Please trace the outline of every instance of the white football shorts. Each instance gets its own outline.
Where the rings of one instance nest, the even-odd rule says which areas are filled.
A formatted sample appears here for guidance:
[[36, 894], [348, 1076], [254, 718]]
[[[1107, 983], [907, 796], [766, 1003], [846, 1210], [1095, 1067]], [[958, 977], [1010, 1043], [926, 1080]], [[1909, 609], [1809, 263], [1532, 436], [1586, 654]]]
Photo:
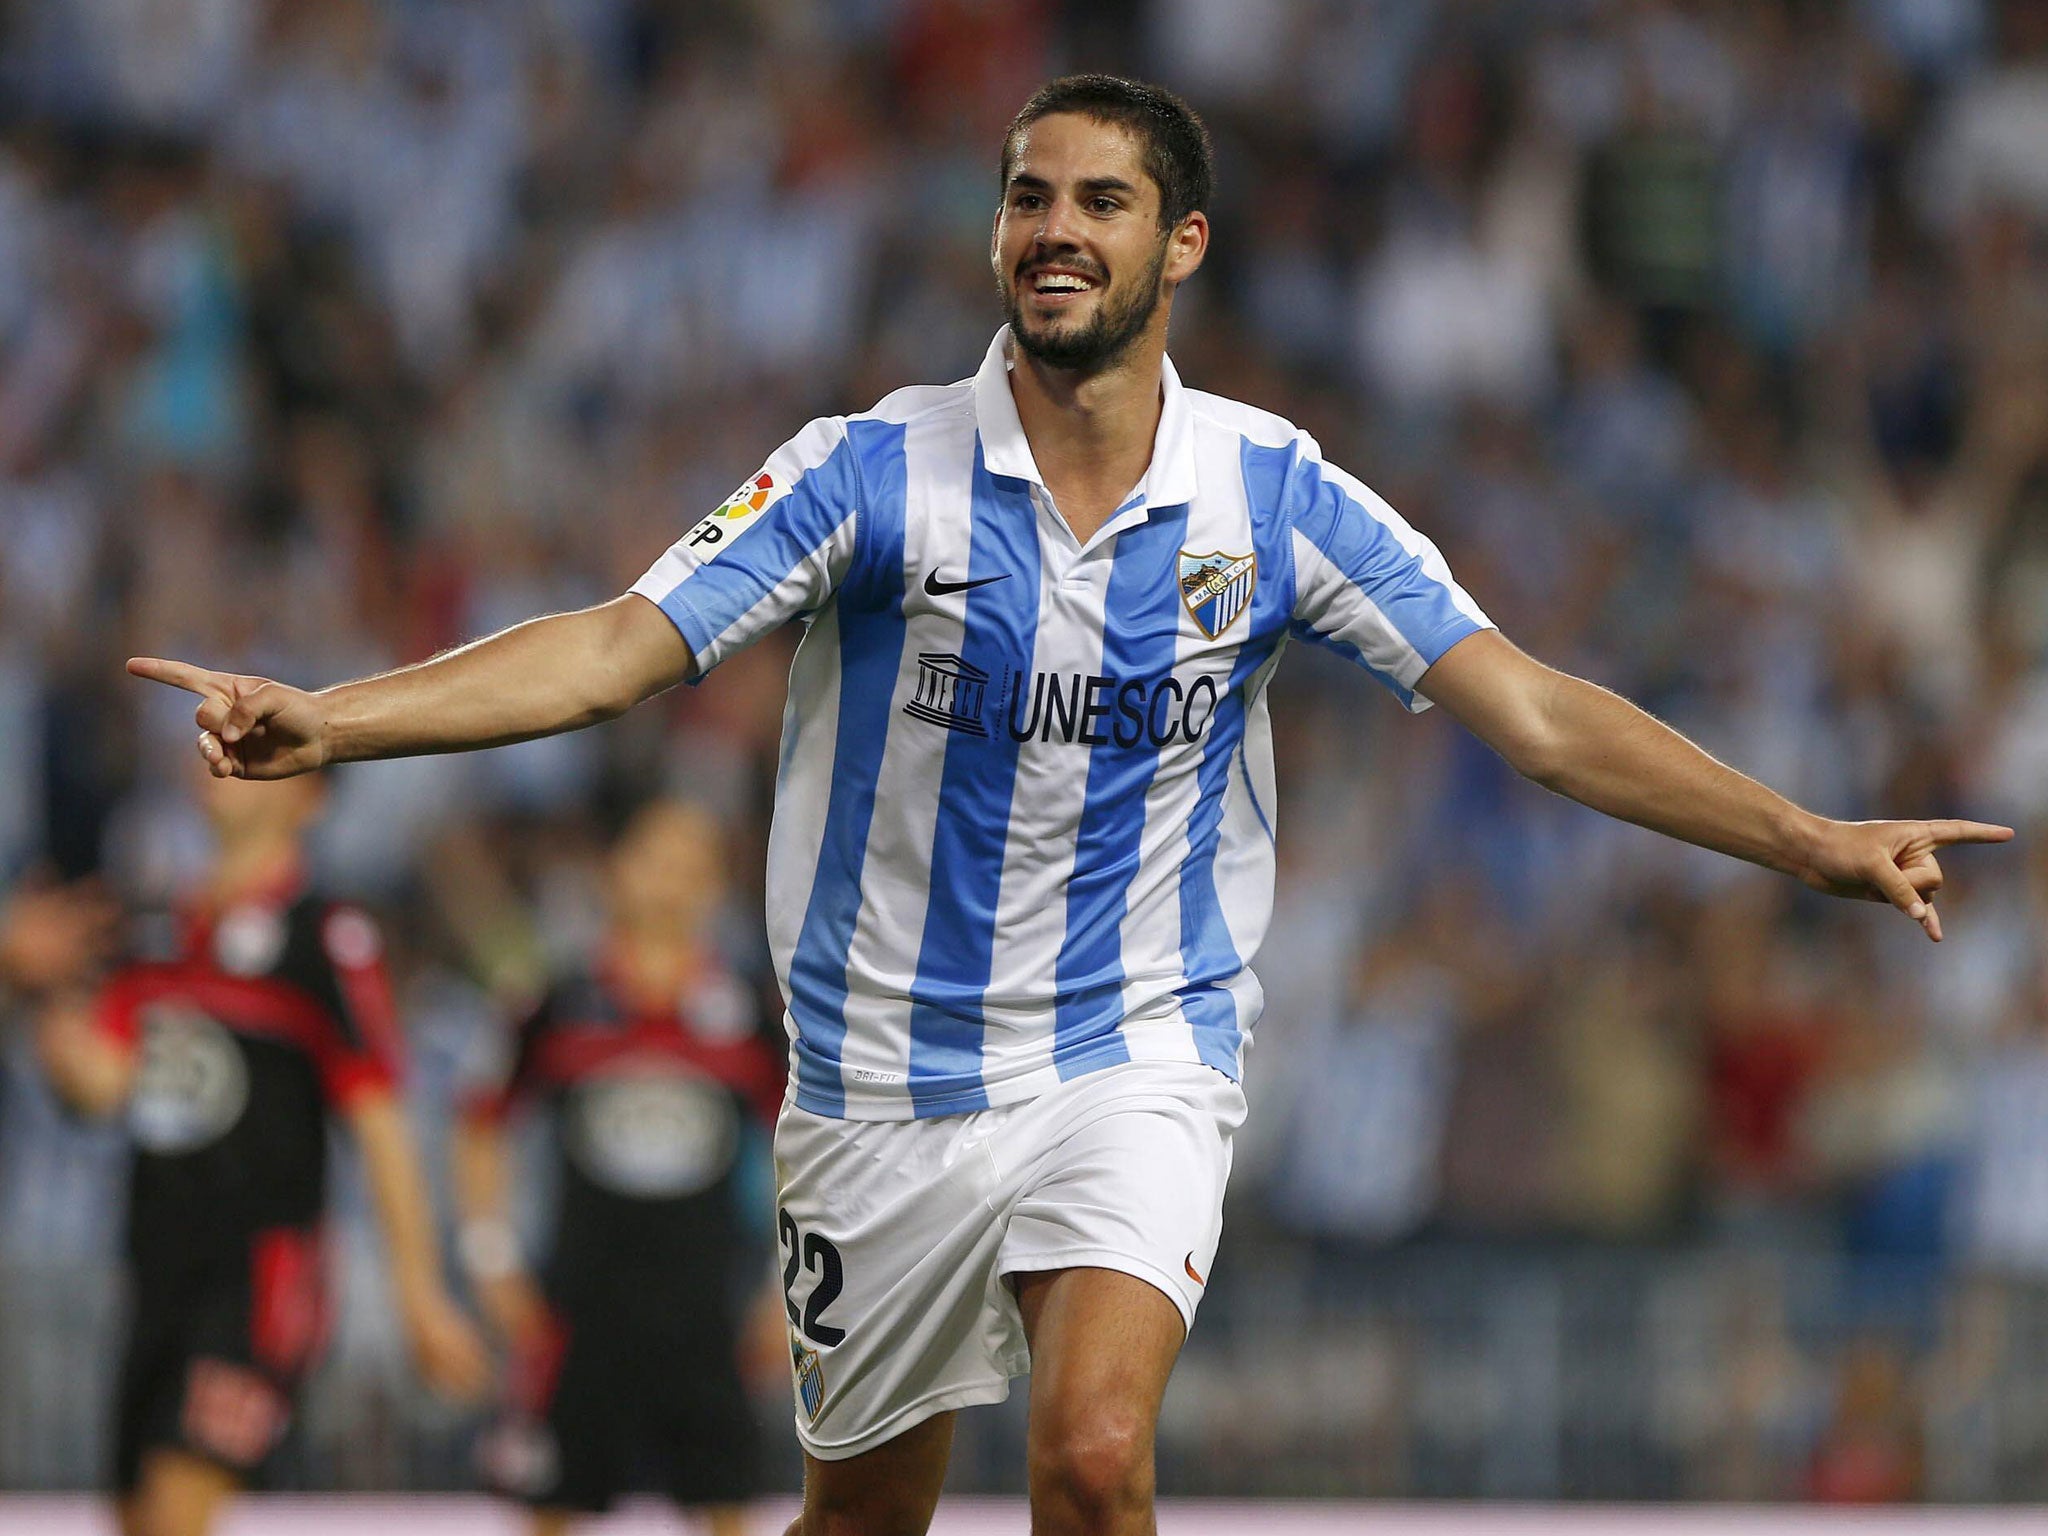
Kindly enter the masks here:
[[1087, 1073], [1029, 1101], [966, 1114], [907, 1121], [856, 1121], [819, 1116], [786, 1103], [775, 1138], [783, 1287], [789, 1312], [798, 1437], [810, 1455], [840, 1460], [874, 1448], [941, 1411], [1002, 1400], [1030, 1364], [1020, 1311], [1006, 1275], [1083, 1266], [1132, 1274], [1168, 1295], [1191, 1327], [1218, 1242], [1234, 1132], [1246, 1114], [1239, 1085], [1205, 1065], [1142, 1060]]

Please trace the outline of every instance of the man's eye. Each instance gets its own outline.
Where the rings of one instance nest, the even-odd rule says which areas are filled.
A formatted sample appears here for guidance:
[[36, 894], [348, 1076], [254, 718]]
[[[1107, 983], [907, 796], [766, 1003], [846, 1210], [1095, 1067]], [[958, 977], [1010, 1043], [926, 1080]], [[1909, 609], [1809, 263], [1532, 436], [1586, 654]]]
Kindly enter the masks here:
[[1106, 196], [1099, 196], [1090, 200], [1091, 209], [1096, 212], [1103, 213], [1114, 211], [1118, 206], [1113, 198]]

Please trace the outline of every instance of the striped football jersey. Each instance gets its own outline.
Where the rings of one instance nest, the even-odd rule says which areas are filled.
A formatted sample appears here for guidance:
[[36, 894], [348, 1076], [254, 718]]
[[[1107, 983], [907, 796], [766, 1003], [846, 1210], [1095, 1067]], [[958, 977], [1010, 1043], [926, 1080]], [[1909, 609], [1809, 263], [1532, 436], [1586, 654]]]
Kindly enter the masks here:
[[1065, 1079], [1129, 1059], [1201, 1061], [1237, 1079], [1263, 994], [1248, 965], [1269, 921], [1274, 873], [1272, 751], [1264, 691], [1290, 634], [1351, 658], [1417, 711], [1416, 680], [1446, 649], [1489, 622], [1429, 542], [1287, 421], [1183, 386], [1166, 363], [1161, 418], [1147, 475], [1096, 535], [1079, 542], [1058, 513], [1032, 458], [1010, 391], [1005, 331], [970, 382], [897, 391], [867, 414], [814, 421], [659, 559], [633, 589], [671, 617], [704, 671], [793, 617], [807, 626], [791, 674], [768, 868], [769, 932], [789, 1014], [795, 1102], [811, 1112], [866, 1120], [949, 1114], [1026, 1099]]

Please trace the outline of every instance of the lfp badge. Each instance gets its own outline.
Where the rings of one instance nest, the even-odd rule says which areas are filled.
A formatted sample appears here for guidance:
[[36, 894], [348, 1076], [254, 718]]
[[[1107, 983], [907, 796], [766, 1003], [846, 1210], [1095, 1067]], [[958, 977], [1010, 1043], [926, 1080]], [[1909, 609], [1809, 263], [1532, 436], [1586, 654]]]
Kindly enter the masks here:
[[730, 533], [736, 532], [738, 527], [789, 493], [792, 484], [786, 480], [779, 480], [766, 469], [741, 485], [726, 502], [705, 516], [687, 537], [688, 546], [717, 545]]
[[1182, 550], [1179, 559], [1179, 585], [1185, 603], [1194, 619], [1211, 639], [1218, 637], [1248, 606], [1256, 586], [1256, 554], [1233, 555], [1217, 552], [1197, 556]]

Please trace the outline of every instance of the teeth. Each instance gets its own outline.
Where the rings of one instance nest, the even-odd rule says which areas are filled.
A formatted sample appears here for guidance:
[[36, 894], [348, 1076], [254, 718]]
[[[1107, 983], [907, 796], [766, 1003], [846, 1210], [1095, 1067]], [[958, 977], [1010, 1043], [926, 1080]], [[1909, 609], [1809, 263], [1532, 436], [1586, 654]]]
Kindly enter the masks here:
[[1037, 292], [1059, 292], [1084, 291], [1091, 285], [1087, 279], [1063, 275], [1048, 275], [1037, 279]]

